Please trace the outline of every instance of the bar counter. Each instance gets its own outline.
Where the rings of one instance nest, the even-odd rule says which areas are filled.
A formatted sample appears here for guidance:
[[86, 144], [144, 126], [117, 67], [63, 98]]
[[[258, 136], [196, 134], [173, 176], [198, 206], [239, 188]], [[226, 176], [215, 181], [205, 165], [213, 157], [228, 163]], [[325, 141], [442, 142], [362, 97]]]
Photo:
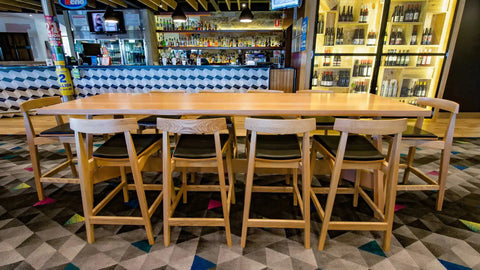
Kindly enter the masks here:
[[[207, 65], [203, 66], [79, 66], [80, 79], [72, 75], [75, 90], [78, 97], [90, 96], [105, 93], [146, 93], [154, 89], [184, 89], [188, 92], [197, 92], [203, 89], [232, 89], [236, 92], [245, 92], [251, 89], [269, 89], [270, 67], [240, 66], [226, 66]], [[5, 112], [12, 111], [12, 114], [4, 114], [0, 116], [13, 116], [19, 109], [19, 104], [26, 100], [41, 97], [60, 95], [55, 67], [51, 66], [46, 67], [0, 67], [0, 111]], [[69, 69], [74, 70], [70, 65]]]

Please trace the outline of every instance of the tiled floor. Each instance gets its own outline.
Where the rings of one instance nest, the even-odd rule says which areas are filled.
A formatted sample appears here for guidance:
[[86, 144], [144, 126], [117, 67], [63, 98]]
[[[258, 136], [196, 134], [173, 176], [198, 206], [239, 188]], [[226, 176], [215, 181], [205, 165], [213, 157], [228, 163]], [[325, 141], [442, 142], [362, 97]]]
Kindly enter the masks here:
[[[444, 208], [441, 213], [434, 210], [436, 194], [432, 192], [399, 193], [391, 249], [388, 253], [381, 250], [381, 234], [368, 232], [331, 232], [324, 251], [316, 250], [320, 225], [319, 218], [312, 206], [312, 249], [303, 249], [303, 231], [292, 229], [250, 229], [246, 249], [240, 249], [240, 242], [243, 190], [243, 175], [237, 175], [237, 196], [239, 203], [233, 206], [231, 216], [233, 245], [230, 249], [225, 243], [224, 231], [218, 228], [178, 227], [172, 229], [172, 244], [168, 247], [163, 246], [161, 208], [154, 214], [152, 221], [157, 242], [152, 246], [147, 245], [144, 229], [136, 226], [95, 226], [96, 243], [86, 244], [79, 187], [74, 185], [46, 185], [47, 200], [37, 203], [28, 151], [24, 136], [0, 136], [0, 269], [191, 269], [428, 269], [480, 269], [480, 139], [455, 139]], [[292, 206], [292, 197], [285, 195], [254, 195], [253, 207], [254, 215], [261, 218], [298, 216], [301, 212]], [[179, 205], [177, 215], [220, 217], [219, 195], [206, 193], [189, 196], [189, 205]], [[356, 210], [351, 207], [352, 197], [339, 195], [334, 213], [335, 218], [348, 219], [369, 219], [370, 212], [363, 202]], [[417, 154], [417, 164], [422, 170], [432, 175], [437, 173], [439, 153], [420, 149]], [[138, 213], [138, 205], [132, 192], [132, 200], [127, 204], [123, 203], [121, 197], [115, 198], [104, 212], [128, 215]], [[58, 146], [42, 146], [42, 166], [51, 167], [63, 156]], [[96, 195], [101, 195], [115, 187], [115, 181], [99, 184], [96, 188]], [[257, 176], [258, 180], [273, 183], [281, 183], [283, 176]], [[145, 173], [145, 182], [161, 181], [161, 174]], [[198, 177], [197, 181], [208, 182], [216, 178], [214, 174], [205, 174]], [[326, 178], [320, 177], [313, 180], [315, 185], [321, 184]]]

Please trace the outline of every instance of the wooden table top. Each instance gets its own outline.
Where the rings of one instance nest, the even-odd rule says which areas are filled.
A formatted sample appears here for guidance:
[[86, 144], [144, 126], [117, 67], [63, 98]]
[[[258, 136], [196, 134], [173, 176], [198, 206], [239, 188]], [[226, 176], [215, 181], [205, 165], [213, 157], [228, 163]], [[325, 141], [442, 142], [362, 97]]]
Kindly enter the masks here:
[[311, 116], [315, 115], [320, 116], [385, 116], [402, 117], [431, 116], [431, 110], [400, 102], [394, 99], [370, 94], [351, 94], [335, 93], [331, 94], [319, 93], [214, 93], [149, 93], [139, 94], [125, 93], [109, 93], [75, 100], [42, 108], [36, 111], [40, 114], [91, 115], [120, 114], [184, 115], [243, 115], [256, 116], [269, 115], [292, 116], [298, 115]]

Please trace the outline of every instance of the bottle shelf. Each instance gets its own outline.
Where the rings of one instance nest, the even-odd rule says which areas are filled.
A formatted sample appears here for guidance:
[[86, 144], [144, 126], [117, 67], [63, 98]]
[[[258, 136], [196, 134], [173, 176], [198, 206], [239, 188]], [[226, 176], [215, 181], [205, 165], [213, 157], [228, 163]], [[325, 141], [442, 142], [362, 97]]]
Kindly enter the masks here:
[[346, 69], [344, 70], [348, 69], [350, 69], [353, 67], [349, 67], [333, 66], [317, 66], [319, 67], [314, 67], [314, 69]]
[[243, 30], [156, 30], [157, 33], [180, 33], [184, 34], [203, 33], [274, 33], [279, 34], [283, 33], [283, 30], [279, 30], [251, 29], [247, 29]]
[[387, 26], [388, 24], [395, 25], [423, 25], [423, 22], [393, 22], [389, 21], [391, 22], [387, 22]]
[[434, 66], [383, 66], [382, 64], [381, 68], [388, 69], [431, 69], [436, 67]]
[[343, 22], [339, 21], [338, 23], [337, 21], [337, 26], [367, 26], [370, 24], [368, 23], [352, 22], [346, 21], [348, 22]]
[[159, 49], [163, 49], [184, 50], [284, 50], [284, 47], [204, 47], [184, 46], [158, 46]]

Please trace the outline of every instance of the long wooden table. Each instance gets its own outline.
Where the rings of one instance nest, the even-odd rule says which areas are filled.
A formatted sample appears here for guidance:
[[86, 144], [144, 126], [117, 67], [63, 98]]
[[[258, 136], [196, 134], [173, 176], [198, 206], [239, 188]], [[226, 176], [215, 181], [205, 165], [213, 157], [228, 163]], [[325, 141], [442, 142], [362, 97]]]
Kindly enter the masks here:
[[[352, 94], [334, 93], [330, 94], [318, 93], [218, 93], [151, 93], [140, 94], [112, 93], [94, 96], [45, 107], [37, 110], [37, 114], [68, 115], [89, 115], [136, 114], [143, 115], [147, 114], [158, 115], [224, 115], [257, 116], [268, 115], [291, 116], [340, 116], [363, 117], [404, 117], [431, 116], [431, 110], [400, 102], [393, 99], [370, 94]], [[246, 159], [234, 159], [233, 166], [235, 172], [246, 172]], [[161, 160], [152, 161], [143, 170], [161, 171]], [[325, 173], [326, 166], [316, 166], [316, 173], [321, 174]], [[276, 174], [281, 172], [275, 169]]]
[[406, 117], [427, 116], [431, 115], [431, 111], [423, 108], [400, 102], [396, 100], [371, 94], [347, 94], [299, 93], [220, 93], [152, 93], [140, 94], [113, 93], [94, 96], [63, 103], [39, 109], [38, 114], [89, 115], [123, 114], [192, 115], [238, 115], [259, 116], [266, 115], [295, 116], [299, 115], [308, 116], [353, 116], [376, 117]]

